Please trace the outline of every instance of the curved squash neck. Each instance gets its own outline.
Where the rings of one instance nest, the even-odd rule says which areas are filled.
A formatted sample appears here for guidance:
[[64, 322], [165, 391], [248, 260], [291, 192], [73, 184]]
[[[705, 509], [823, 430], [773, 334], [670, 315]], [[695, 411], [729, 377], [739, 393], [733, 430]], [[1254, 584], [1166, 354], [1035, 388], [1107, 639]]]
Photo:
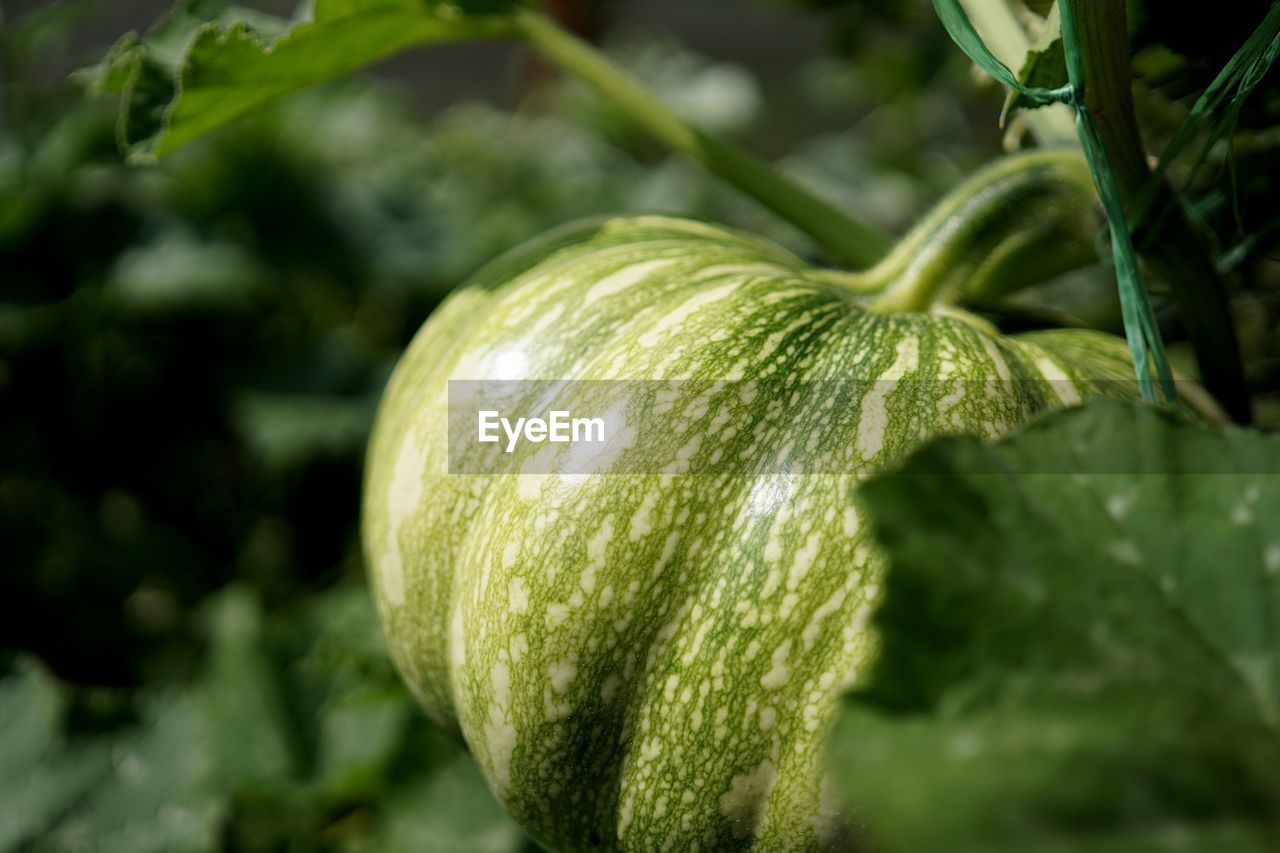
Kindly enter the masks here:
[[1055, 149], [1008, 156], [981, 170], [945, 197], [876, 265], [863, 273], [827, 272], [825, 278], [869, 296], [868, 308], [883, 312], [926, 312], [961, 301], [981, 303], [1093, 261], [1097, 224], [1093, 211], [1093, 186], [1085, 161], [1076, 149]]

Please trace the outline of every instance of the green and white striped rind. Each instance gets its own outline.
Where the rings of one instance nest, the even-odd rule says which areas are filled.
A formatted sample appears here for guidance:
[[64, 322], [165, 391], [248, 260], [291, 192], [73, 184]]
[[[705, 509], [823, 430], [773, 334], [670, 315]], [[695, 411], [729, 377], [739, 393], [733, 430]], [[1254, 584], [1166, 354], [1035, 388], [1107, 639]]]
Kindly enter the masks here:
[[[865, 626], [884, 566], [857, 509], [856, 483], [935, 434], [964, 431], [995, 437], [1040, 411], [1098, 392], [1095, 380], [1126, 380], [1132, 375], [1124, 342], [1095, 333], [1058, 331], [1001, 338], [953, 316], [870, 313], [860, 297], [773, 245], [707, 224], [651, 217], [608, 220], [562, 229], [497, 260], [438, 309], [402, 358], [382, 403], [369, 455], [364, 510], [365, 549], [392, 653], [410, 686], [435, 718], [462, 733], [499, 799], [532, 835], [553, 850], [806, 850], [841, 845], [844, 831], [823, 802], [821, 754], [838, 692], [864, 672], [875, 646]], [[636, 427], [640, 444], [709, 454], [730, 424], [750, 432], [764, 450], [785, 418], [790, 436], [812, 434], [795, 455], [845, 453], [855, 473], [800, 476], [512, 476], [447, 474], [447, 379], [954, 379], [956, 384], [874, 383], [834, 430], [829, 410], [793, 410], [767, 399], [649, 413]]]

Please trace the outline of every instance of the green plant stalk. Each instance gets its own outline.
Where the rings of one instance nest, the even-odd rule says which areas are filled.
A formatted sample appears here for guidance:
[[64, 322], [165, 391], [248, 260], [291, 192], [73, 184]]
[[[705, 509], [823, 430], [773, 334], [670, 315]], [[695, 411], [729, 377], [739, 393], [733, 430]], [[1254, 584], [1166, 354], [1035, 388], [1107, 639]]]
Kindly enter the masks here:
[[[960, 0], [961, 5], [995, 56], [1016, 72], [1022, 65], [1032, 47], [1032, 42], [1006, 0]], [[1070, 108], [1064, 104], [1048, 104], [1037, 109], [1021, 111], [1024, 119], [1039, 143], [1045, 146], [1069, 145], [1075, 147], [1078, 143], [1074, 120]]]
[[714, 137], [694, 127], [598, 51], [535, 11], [523, 10], [515, 14], [515, 29], [529, 44], [562, 69], [586, 81], [661, 141], [689, 156], [815, 238], [835, 259], [859, 269], [869, 267], [884, 257], [892, 243], [880, 230], [858, 221], [783, 176], [766, 163], [736, 145]]
[[1155, 312], [1143, 279], [1128, 220], [1124, 199], [1120, 192], [1107, 149], [1103, 144], [1093, 112], [1085, 101], [1087, 78], [1074, 7], [1067, 2], [1060, 7], [1061, 30], [1065, 63], [1068, 79], [1068, 101], [1076, 110], [1076, 120], [1081, 143], [1095, 181], [1098, 194], [1108, 218], [1113, 263], [1126, 335], [1143, 399], [1149, 403], [1176, 404], [1177, 393]]
[[[1146, 260], [1171, 289], [1195, 351], [1202, 382], [1235, 421], [1246, 424], [1251, 419], [1250, 402], [1242, 370], [1237, 339], [1230, 312], [1227, 287], [1195, 229], [1180, 210], [1166, 222], [1162, 238], [1147, 247]], [[1091, 111], [1125, 205], [1132, 207], [1139, 201], [1151, 174], [1136, 118], [1132, 94], [1125, 0], [1062, 0], [1072, 5], [1078, 29], [1086, 87], [1084, 101]], [[1162, 188], [1156, 206], [1178, 205], [1167, 186]]]
[[868, 307], [883, 312], [921, 312], [948, 308], [959, 302], [984, 302], [1097, 260], [1092, 240], [1097, 226], [1092, 207], [1094, 188], [1089, 168], [1077, 150], [1057, 148], [1007, 156], [986, 167], [954, 189], [874, 267], [862, 273], [827, 273], [828, 278], [863, 294], [875, 294]]

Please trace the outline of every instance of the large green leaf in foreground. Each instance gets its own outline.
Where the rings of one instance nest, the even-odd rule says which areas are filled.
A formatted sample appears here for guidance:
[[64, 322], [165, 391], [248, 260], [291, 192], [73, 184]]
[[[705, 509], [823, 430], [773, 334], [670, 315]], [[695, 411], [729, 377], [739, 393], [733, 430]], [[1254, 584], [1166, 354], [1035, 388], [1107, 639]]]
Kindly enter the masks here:
[[847, 700], [835, 739], [833, 767], [857, 818], [887, 850], [1267, 849], [1280, 824], [1280, 437], [1209, 431], [1153, 410], [1104, 401], [1038, 423], [1007, 442], [991, 447], [969, 439], [944, 439], [918, 452], [901, 472], [867, 484], [863, 494], [893, 563], [876, 623], [884, 639], [883, 655], [867, 687]]

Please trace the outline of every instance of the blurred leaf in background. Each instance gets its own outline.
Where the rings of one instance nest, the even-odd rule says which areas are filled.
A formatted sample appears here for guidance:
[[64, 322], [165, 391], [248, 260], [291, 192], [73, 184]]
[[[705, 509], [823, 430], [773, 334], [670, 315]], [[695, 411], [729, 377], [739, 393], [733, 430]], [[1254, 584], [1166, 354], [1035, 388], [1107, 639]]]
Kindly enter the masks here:
[[[196, 679], [187, 686], [102, 695], [61, 682], [28, 658], [0, 683], [0, 790], [9, 795], [0, 818], [0, 849], [116, 850], [134, 853], [220, 849], [269, 850], [303, 838], [325, 849], [519, 851], [527, 848], [523, 835], [494, 802], [475, 766], [456, 743], [425, 721], [389, 664], [372, 604], [363, 588], [347, 585], [319, 595], [269, 621], [246, 588], [233, 586], [205, 602], [204, 615], [211, 627], [207, 659]], [[129, 715], [128, 722], [95, 735], [95, 705]]]

